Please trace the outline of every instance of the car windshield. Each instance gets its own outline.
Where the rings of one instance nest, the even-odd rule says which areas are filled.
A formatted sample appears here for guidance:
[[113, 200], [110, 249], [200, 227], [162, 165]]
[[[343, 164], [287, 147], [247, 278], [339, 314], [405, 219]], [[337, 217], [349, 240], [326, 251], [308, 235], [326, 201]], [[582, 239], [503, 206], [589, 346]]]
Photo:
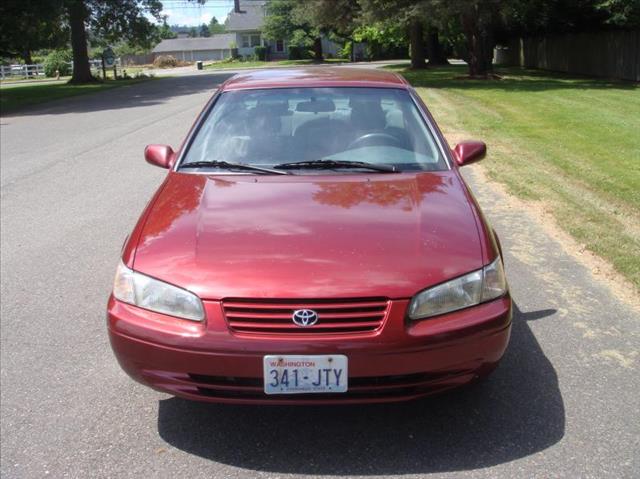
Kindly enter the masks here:
[[[286, 163], [330, 161], [326, 168], [342, 172], [358, 172], [358, 165], [345, 165], [346, 162], [360, 162], [377, 165], [390, 165], [397, 171], [440, 171], [448, 168], [432, 134], [425, 123], [409, 93], [405, 90], [384, 88], [285, 88], [281, 89], [232, 91], [222, 93], [200, 126], [181, 164], [222, 161], [267, 167], [278, 167]], [[297, 166], [286, 165], [287, 170], [296, 173]], [[298, 166], [301, 171], [309, 168], [309, 163]]]

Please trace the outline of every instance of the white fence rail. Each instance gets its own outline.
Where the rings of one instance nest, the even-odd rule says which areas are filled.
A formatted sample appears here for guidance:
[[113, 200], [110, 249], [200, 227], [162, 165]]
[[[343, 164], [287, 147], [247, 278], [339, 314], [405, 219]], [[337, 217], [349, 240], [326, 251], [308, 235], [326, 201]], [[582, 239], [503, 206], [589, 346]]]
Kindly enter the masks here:
[[4, 65], [0, 66], [0, 79], [15, 78], [27, 78], [31, 77], [44, 76], [44, 66], [41, 64], [24, 65], [20, 64], [16, 64], [12, 65]]
[[[13, 79], [28, 78], [45, 77], [44, 64], [33, 64], [29, 65], [17, 64], [11, 65], [0, 65], [0, 79], [4, 80]], [[93, 59], [95, 60], [90, 60], [90, 66], [92, 74], [96, 76], [102, 76], [102, 61]], [[120, 58], [115, 58], [115, 64], [119, 70], [121, 67], [121, 62]], [[110, 66], [105, 68], [111, 73], [114, 67]], [[71, 70], [73, 70], [73, 63], [70, 61]]]

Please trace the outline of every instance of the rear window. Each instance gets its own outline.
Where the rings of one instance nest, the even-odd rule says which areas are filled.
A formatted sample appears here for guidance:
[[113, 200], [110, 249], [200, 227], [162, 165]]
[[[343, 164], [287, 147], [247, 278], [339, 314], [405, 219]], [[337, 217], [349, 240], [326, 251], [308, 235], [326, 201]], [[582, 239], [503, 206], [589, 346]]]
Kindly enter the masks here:
[[322, 159], [356, 161], [395, 166], [402, 171], [436, 171], [449, 169], [436, 142], [409, 93], [405, 90], [374, 88], [293, 88], [285, 89], [231, 91], [222, 93], [202, 123], [186, 154], [183, 163], [220, 160], [266, 167], [285, 162], [313, 161]]

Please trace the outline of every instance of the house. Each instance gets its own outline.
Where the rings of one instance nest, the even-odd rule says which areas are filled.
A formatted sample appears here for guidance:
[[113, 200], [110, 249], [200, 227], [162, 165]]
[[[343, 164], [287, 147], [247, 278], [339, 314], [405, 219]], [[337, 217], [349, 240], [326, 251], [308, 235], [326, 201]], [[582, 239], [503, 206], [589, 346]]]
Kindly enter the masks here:
[[191, 62], [194, 61], [200, 61], [221, 60], [232, 56], [232, 48], [234, 48], [235, 34], [226, 33], [222, 34], [216, 34], [209, 37], [193, 38], [185, 38], [167, 39], [163, 40], [151, 51], [155, 58], [160, 55], [170, 55], [179, 60]]
[[238, 49], [238, 54], [242, 56], [250, 56], [255, 54], [255, 47], [260, 46], [264, 46], [269, 47], [269, 55], [271, 59], [282, 59], [288, 57], [288, 47], [285, 40], [268, 40], [263, 37], [262, 31], [268, 0], [234, 0], [234, 9], [229, 13], [225, 23], [226, 31], [230, 34], [235, 35], [235, 43]]
[[[164, 40], [151, 51], [155, 58], [159, 55], [170, 55], [182, 61], [197, 61], [220, 60], [233, 56], [233, 50], [237, 49], [236, 54], [242, 56], [254, 56], [256, 47], [261, 46], [268, 47], [269, 59], [287, 59], [289, 52], [287, 42], [283, 40], [268, 40], [263, 36], [262, 31], [267, 11], [269, 0], [234, 0], [234, 8], [229, 13], [225, 23], [226, 33], [222, 34], [216, 34], [206, 38], [180, 38]], [[325, 54], [333, 57], [337, 56], [340, 46], [323, 37], [322, 44]]]

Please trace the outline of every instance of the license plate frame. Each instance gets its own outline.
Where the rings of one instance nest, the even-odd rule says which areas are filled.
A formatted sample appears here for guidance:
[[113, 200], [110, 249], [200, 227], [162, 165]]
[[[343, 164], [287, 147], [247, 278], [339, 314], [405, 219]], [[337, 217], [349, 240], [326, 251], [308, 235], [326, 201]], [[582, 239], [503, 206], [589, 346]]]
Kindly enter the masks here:
[[289, 394], [311, 394], [344, 393], [348, 391], [348, 356], [337, 354], [329, 354], [327, 355], [264, 355], [263, 360], [263, 379], [264, 393], [268, 395]]

